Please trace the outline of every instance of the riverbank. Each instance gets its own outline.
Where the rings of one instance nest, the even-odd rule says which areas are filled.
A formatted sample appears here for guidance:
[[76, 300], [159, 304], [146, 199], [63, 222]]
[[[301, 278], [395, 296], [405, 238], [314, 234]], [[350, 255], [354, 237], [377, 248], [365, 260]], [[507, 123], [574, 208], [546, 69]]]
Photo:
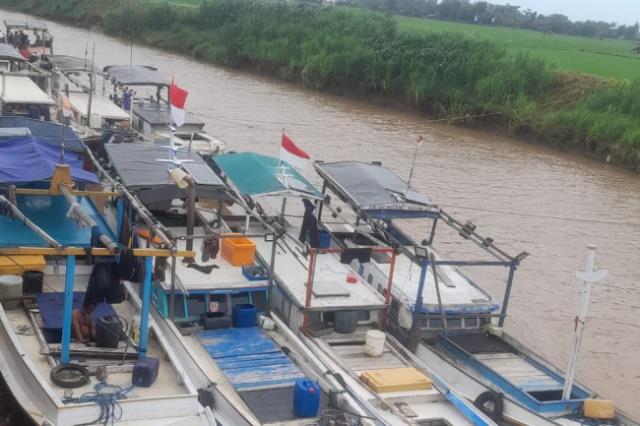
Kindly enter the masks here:
[[544, 61], [521, 54], [514, 54], [492, 42], [474, 40], [463, 35], [439, 32], [412, 35], [398, 30], [396, 22], [390, 17], [366, 11], [331, 7], [327, 8], [249, 1], [214, 0], [197, 7], [174, 5], [158, 2], [134, 2], [123, 0], [63, 0], [52, 2], [45, 0], [26, 0], [16, 5], [12, 0], [0, 0], [0, 6], [16, 9], [83, 26], [99, 25], [106, 33], [175, 52], [211, 63], [268, 74], [315, 89], [418, 110], [435, 119], [476, 127], [484, 127], [573, 150], [613, 162], [638, 166], [640, 159], [640, 82], [607, 81], [551, 69]]

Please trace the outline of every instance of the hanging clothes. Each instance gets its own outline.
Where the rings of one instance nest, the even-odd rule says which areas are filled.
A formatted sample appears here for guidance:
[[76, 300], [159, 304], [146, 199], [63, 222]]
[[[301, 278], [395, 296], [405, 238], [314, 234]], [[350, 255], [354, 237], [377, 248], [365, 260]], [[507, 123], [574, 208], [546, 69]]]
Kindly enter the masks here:
[[318, 221], [314, 214], [315, 206], [309, 199], [302, 199], [305, 208], [299, 240], [304, 243], [308, 243], [313, 248], [320, 248]]
[[83, 306], [88, 307], [94, 307], [98, 304], [103, 302], [110, 303], [120, 303], [124, 300], [125, 294], [125, 290], [120, 280], [118, 270], [118, 264], [113, 261], [103, 261], [95, 264], [93, 267], [85, 295]]

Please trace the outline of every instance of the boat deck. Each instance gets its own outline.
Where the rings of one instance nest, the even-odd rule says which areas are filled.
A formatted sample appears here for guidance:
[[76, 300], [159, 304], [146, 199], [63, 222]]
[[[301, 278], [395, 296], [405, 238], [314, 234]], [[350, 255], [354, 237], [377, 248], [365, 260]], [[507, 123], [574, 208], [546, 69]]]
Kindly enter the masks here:
[[[60, 398], [64, 397], [65, 389], [58, 387], [51, 382], [49, 375], [51, 364], [40, 342], [38, 332], [34, 330], [28, 311], [24, 309], [7, 310], [6, 314], [18, 336], [21, 343], [40, 372], [54, 391]], [[133, 365], [135, 361], [135, 350], [131, 351], [134, 356], [133, 363], [130, 356], [123, 366], [122, 357], [117, 354], [110, 354], [105, 358], [96, 355], [100, 352], [106, 353], [110, 350], [72, 342], [71, 362], [91, 367], [100, 364], [111, 365], [115, 367], [109, 369], [108, 383], [125, 387], [131, 385], [131, 374]], [[160, 365], [158, 377], [152, 386], [148, 388], [136, 387], [128, 396], [133, 397], [148, 397], [160, 395], [179, 395], [188, 393], [187, 389], [176, 379], [176, 373], [170, 363], [166, 361], [163, 352], [154, 339], [150, 339], [148, 355], [160, 359]], [[129, 322], [133, 316], [138, 313], [131, 304], [126, 301], [119, 304], [111, 305], [117, 314]], [[44, 285], [47, 290], [56, 291], [64, 291], [64, 275], [52, 276], [45, 275]], [[74, 389], [74, 395], [78, 396], [92, 390], [97, 381], [93, 375], [91, 381], [85, 386]], [[88, 276], [76, 276], [75, 290], [84, 290], [88, 280]], [[48, 344], [49, 351], [54, 351], [60, 344]], [[39, 314], [35, 319], [40, 323]]]
[[[284, 343], [276, 332], [269, 332], [257, 327], [199, 331], [196, 336], [190, 336], [188, 342], [199, 345], [198, 356], [199, 365], [206, 370], [208, 376], [227, 389], [227, 394], [238, 396], [232, 398], [235, 405], [244, 407], [262, 423], [286, 422], [288, 424], [307, 424], [307, 420], [299, 419], [292, 410], [293, 388], [296, 379], [306, 377], [301, 368], [283, 350]], [[324, 390], [321, 394], [320, 410], [328, 407], [328, 397]], [[233, 388], [237, 392], [230, 392]]]
[[[359, 377], [367, 371], [414, 367], [411, 363], [386, 341], [381, 357], [371, 357], [365, 353], [365, 337], [369, 327], [359, 326], [354, 333], [348, 335], [335, 333], [316, 338], [325, 352], [333, 352], [333, 359], [340, 362], [341, 367], [350, 370], [358, 379], [359, 386], [365, 389], [360, 391], [371, 404], [378, 408], [378, 413], [384, 418], [393, 424], [398, 424], [400, 418], [404, 418], [403, 422], [409, 420], [419, 424], [448, 425], [470, 425], [469, 420], [450, 404], [436, 388], [386, 392], [375, 392], [364, 383]], [[389, 411], [385, 406], [393, 406], [395, 413], [403, 413], [400, 416]]]
[[[349, 265], [340, 263], [339, 257], [334, 254], [322, 254], [317, 257], [314, 280], [314, 289], [311, 297], [310, 308], [318, 310], [327, 311], [346, 309], [381, 309], [385, 307], [383, 298], [370, 286], [359, 277], [357, 282], [352, 284], [346, 282], [347, 274], [353, 271]], [[305, 306], [306, 280], [308, 273], [309, 258], [305, 259], [302, 254], [297, 251], [298, 246], [287, 238], [287, 245], [280, 243], [276, 246], [275, 274], [279, 280], [279, 284], [284, 287], [297, 306]], [[263, 262], [269, 265], [273, 244], [262, 239], [255, 239], [256, 249]], [[294, 228], [287, 231], [293, 236], [298, 231]], [[258, 231], [262, 229], [257, 227], [251, 231]]]
[[[176, 278], [183, 287], [190, 291], [205, 291], [209, 292], [217, 290], [237, 290], [248, 289], [265, 288], [269, 285], [267, 280], [249, 280], [243, 275], [241, 267], [232, 265], [219, 254], [216, 259], [210, 259], [206, 262], [203, 262], [200, 255], [200, 240], [194, 240], [194, 248], [199, 256], [194, 260], [198, 266], [207, 267], [212, 267], [211, 272], [207, 273], [190, 267], [179, 259], [176, 266]], [[180, 227], [170, 227], [170, 231], [177, 235], [182, 235], [186, 234], [186, 228]], [[186, 241], [179, 240], [177, 243], [179, 251], [186, 249]], [[161, 285], [164, 290], [170, 290], [170, 280], [166, 279]], [[194, 232], [198, 235], [202, 235], [202, 227], [197, 227]]]

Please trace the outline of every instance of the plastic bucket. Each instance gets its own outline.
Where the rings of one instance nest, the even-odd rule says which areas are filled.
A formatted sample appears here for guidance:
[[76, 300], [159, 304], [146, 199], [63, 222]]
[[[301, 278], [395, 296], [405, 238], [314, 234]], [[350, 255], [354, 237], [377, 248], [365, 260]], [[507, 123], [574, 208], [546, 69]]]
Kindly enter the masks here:
[[[23, 294], [23, 280], [21, 276], [15, 275], [0, 275], [0, 300], [2, 303], [5, 310], [19, 309], [21, 305], [21, 300], [19, 299]], [[17, 298], [13, 300], [3, 300], [6, 298]]]
[[294, 386], [293, 403], [293, 409], [296, 416], [303, 418], [315, 417], [318, 413], [320, 401], [320, 394], [321, 392], [319, 386], [314, 382], [307, 378], [302, 379], [297, 379]]
[[322, 249], [327, 249], [331, 247], [331, 234], [328, 232], [320, 229], [319, 234], [319, 248]]
[[368, 356], [373, 357], [380, 357], [384, 351], [384, 347], [386, 339], [385, 333], [379, 330], [370, 330], [366, 332], [365, 343], [365, 352]]
[[237, 304], [233, 309], [233, 326], [237, 328], [248, 327], [255, 327], [257, 323], [257, 312], [256, 307], [252, 304]]
[[353, 333], [357, 326], [358, 311], [335, 311], [335, 331], [339, 333], [348, 334]]

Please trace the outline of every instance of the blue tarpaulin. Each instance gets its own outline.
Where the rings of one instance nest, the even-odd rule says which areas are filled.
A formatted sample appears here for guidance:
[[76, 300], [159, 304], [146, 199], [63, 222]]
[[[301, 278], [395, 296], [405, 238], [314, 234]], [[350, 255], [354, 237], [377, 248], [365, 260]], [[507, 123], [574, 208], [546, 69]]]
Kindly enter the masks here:
[[[52, 122], [38, 120], [24, 117], [6, 116], [0, 116], [0, 128], [28, 128], [32, 136], [39, 138], [52, 145], [61, 146], [61, 135], [64, 130], [64, 136], [65, 148], [72, 151], [83, 152], [84, 149], [78, 137], [71, 127], [61, 128], [61, 124]], [[0, 138], [0, 142], [8, 139]]]
[[[60, 147], [53, 146], [41, 139], [31, 136], [23, 136], [0, 142], [0, 183], [19, 183], [34, 182], [51, 179], [56, 165], [60, 163]], [[65, 151], [64, 164], [70, 164], [72, 180], [85, 182], [98, 183], [98, 178], [92, 173], [83, 170], [82, 161], [77, 153]]]

